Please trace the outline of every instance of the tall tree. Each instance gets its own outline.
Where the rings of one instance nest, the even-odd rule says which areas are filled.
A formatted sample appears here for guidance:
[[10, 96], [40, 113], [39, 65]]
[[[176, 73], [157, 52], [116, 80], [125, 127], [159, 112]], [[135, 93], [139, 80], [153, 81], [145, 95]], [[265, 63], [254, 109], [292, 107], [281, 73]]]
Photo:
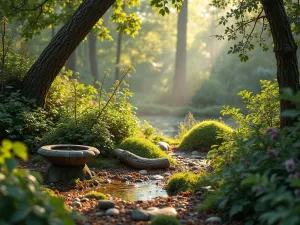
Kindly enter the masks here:
[[121, 56], [122, 42], [122, 32], [120, 31], [118, 32], [117, 45], [116, 57], [115, 70], [115, 75], [114, 80], [117, 81], [115, 80], [120, 80], [120, 60]]
[[92, 75], [94, 80], [94, 84], [97, 82], [95, 81], [99, 81], [98, 67], [97, 62], [97, 38], [95, 34], [94, 33], [90, 33], [88, 37], [89, 55], [90, 68], [91, 74]]
[[[294, 12], [299, 12], [299, 3], [291, 1], [275, 0], [256, 0], [240, 1], [214, 0], [213, 5], [224, 10], [230, 3], [230, 13], [227, 13], [226, 16], [221, 17], [220, 24], [226, 25], [231, 19], [237, 20], [234, 25], [231, 24], [225, 28], [225, 35], [218, 35], [219, 39], [235, 40], [242, 37], [230, 50], [229, 53], [239, 53], [240, 61], [247, 61], [248, 57], [246, 53], [254, 48], [253, 40], [257, 39], [260, 45], [264, 50], [268, 50], [268, 47], [263, 36], [263, 32], [266, 31], [269, 25], [274, 45], [273, 49], [276, 57], [277, 65], [277, 80], [280, 89], [287, 88], [291, 88], [295, 92], [300, 91], [299, 80], [298, 62], [296, 56], [297, 46], [294, 40], [289, 19], [292, 19], [296, 27], [295, 30], [299, 30], [299, 21]], [[296, 106], [286, 101], [281, 101], [280, 106], [281, 112], [290, 109], [295, 109]], [[280, 121], [281, 127], [290, 126], [296, 121], [281, 116]], [[289, 10], [290, 18], [287, 17], [286, 8]], [[257, 29], [257, 24], [261, 24], [261, 28]], [[268, 23], [264, 22], [266, 18]]]
[[187, 52], [186, 54], [187, 31], [188, 9], [188, 0], [184, 0], [183, 4], [182, 5], [181, 10], [178, 16], [177, 31], [176, 57], [175, 62], [175, 72], [173, 81], [172, 96], [172, 104], [177, 104], [181, 105], [185, 104], [187, 100], [187, 96], [186, 65], [186, 58]]
[[35, 99], [39, 106], [43, 106], [49, 89], [53, 81], [71, 54], [85, 37], [97, 22], [112, 5], [116, 0], [85, 0], [74, 13], [67, 22], [57, 33], [29, 70], [24, 78], [21, 89], [24, 96]]

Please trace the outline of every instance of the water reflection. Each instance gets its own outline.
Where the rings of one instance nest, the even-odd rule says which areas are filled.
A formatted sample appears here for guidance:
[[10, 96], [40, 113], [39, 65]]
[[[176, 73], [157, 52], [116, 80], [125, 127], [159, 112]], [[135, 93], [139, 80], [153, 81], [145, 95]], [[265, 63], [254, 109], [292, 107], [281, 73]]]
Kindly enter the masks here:
[[146, 200], [150, 200], [156, 197], [163, 196], [168, 196], [166, 190], [162, 189], [160, 186], [156, 185], [156, 181], [146, 181], [148, 182], [143, 182], [137, 183], [134, 185], [129, 185], [125, 183], [120, 183], [102, 184], [94, 190], [97, 191], [117, 197], [129, 201]]

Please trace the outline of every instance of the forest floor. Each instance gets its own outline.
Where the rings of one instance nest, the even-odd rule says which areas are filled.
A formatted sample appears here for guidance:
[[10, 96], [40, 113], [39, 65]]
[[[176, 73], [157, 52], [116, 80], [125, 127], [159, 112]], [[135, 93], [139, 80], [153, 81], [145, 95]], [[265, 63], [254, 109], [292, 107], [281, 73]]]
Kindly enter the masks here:
[[[139, 221], [133, 220], [132, 213], [135, 210], [141, 210], [143, 215], [143, 210], [152, 209], [159, 209], [171, 207], [176, 214], [178, 219], [182, 225], [206, 225], [210, 224], [239, 225], [243, 223], [231, 221], [221, 213], [212, 211], [198, 212], [197, 208], [202, 203], [203, 197], [201, 194], [194, 195], [189, 192], [183, 192], [175, 196], [167, 196], [166, 193], [162, 196], [150, 199], [151, 191], [145, 192], [143, 196], [149, 197], [149, 200], [144, 200], [138, 199], [130, 200], [119, 197], [110, 188], [116, 186], [132, 188], [140, 182], [150, 182], [149, 185], [154, 184], [164, 189], [168, 180], [174, 173], [191, 171], [189, 172], [201, 173], [205, 170], [209, 170], [209, 165], [204, 154], [196, 154], [196, 152], [187, 154], [175, 151], [171, 151], [168, 153], [180, 163], [177, 167], [172, 166], [167, 169], [155, 169], [147, 170], [147, 174], [141, 174], [139, 170], [130, 168], [122, 164], [116, 168], [108, 168], [104, 169], [98, 168], [90, 168], [96, 174], [91, 182], [80, 182], [43, 184], [43, 186], [52, 189], [59, 196], [65, 199], [65, 204], [72, 209], [85, 216], [87, 220], [77, 222], [77, 224], [84, 225], [117, 225], [134, 224], [138, 225], [151, 224], [151, 221]], [[93, 199], [88, 199], [84, 197], [86, 193], [100, 188], [102, 193], [106, 194], [117, 210], [113, 211], [114, 216], [108, 216], [106, 210], [102, 210], [98, 208], [99, 200]], [[21, 163], [20, 167], [39, 172], [43, 174], [49, 165], [45, 160], [36, 160], [37, 157], [31, 157], [27, 163]], [[206, 222], [210, 217], [214, 222]], [[120, 194], [120, 190], [115, 192]], [[222, 223], [217, 221], [222, 219]], [[73, 203], [77, 200], [77, 204]], [[105, 187], [107, 187], [107, 194]], [[152, 190], [157, 192], [158, 190]]]

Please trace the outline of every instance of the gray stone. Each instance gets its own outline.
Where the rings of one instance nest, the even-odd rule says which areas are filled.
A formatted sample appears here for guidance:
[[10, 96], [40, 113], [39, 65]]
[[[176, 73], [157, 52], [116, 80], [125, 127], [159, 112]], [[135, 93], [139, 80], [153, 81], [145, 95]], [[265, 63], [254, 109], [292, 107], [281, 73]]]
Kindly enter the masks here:
[[160, 215], [165, 215], [172, 216], [176, 217], [177, 216], [177, 212], [175, 208], [171, 207], [167, 207], [160, 209], [156, 211], [148, 211], [149, 215], [149, 218], [152, 220], [155, 216]]
[[107, 216], [115, 216], [119, 215], [119, 210], [115, 208], [111, 208], [107, 210], [106, 213]]
[[111, 180], [110, 179], [106, 179], [105, 181], [104, 179], [104, 183], [108, 183], [107, 184], [111, 183]]
[[147, 170], [141, 170], [138, 172], [142, 175], [144, 175], [148, 174]]
[[104, 210], [112, 208], [114, 208], [115, 205], [113, 201], [107, 200], [99, 200], [97, 208], [100, 209]]
[[82, 197], [81, 202], [86, 202], [90, 200], [87, 198], [83, 198]]
[[103, 212], [98, 212], [94, 215], [96, 215], [96, 217], [101, 217], [105, 215], [105, 213]]
[[150, 177], [150, 180], [162, 180], [165, 178], [163, 176], [159, 175], [154, 175]]
[[82, 205], [79, 201], [76, 201], [72, 202], [71, 206], [81, 207]]
[[87, 166], [88, 165], [82, 166], [71, 167], [69, 166], [60, 166], [52, 164], [51, 164], [47, 170], [44, 179], [48, 182], [53, 182], [53, 183], [61, 181], [70, 181], [74, 179], [78, 178], [82, 180], [87, 180], [92, 178], [92, 176], [91, 172]]
[[150, 207], [145, 210], [147, 211], [158, 211], [160, 209], [156, 207]]
[[223, 220], [219, 217], [208, 217], [210, 218], [206, 219], [206, 222], [211, 223], [221, 223], [222, 221]]
[[93, 183], [96, 187], [97, 186], [101, 183], [97, 180], [95, 179], [94, 178]]
[[78, 201], [79, 203], [80, 199], [79, 198], [75, 198], [74, 197], [73, 202]]
[[149, 216], [148, 212], [142, 209], [135, 209], [137, 210], [133, 210], [131, 214], [131, 219], [135, 221], [147, 221], [149, 220]]
[[165, 142], [159, 142], [156, 144], [161, 150], [166, 151], [170, 150], [169, 149], [169, 144]]
[[199, 152], [198, 151], [194, 151], [193, 150], [192, 155], [199, 155]]

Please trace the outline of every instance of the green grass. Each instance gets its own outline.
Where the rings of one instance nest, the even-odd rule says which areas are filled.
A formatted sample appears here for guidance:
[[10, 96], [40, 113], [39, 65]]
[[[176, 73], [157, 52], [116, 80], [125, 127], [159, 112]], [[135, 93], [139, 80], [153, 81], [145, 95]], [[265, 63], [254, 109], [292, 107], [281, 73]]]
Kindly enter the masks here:
[[171, 157], [157, 146], [155, 144], [148, 140], [143, 138], [128, 138], [121, 142], [121, 143], [118, 147], [121, 149], [126, 150], [141, 157], [148, 158], [168, 158], [171, 164], [177, 164], [176, 160]]
[[41, 190], [46, 193], [53, 197], [57, 196], [53, 190], [48, 188], [46, 188], [41, 186]]
[[179, 144], [178, 149], [185, 151], [189, 151], [205, 149], [208, 150], [212, 145], [216, 145], [221, 144], [222, 140], [222, 138], [217, 138], [218, 134], [226, 132], [232, 132], [233, 129], [225, 124], [214, 120], [209, 120], [201, 122], [193, 127], [183, 138], [182, 142]]
[[87, 195], [86, 193], [84, 197], [92, 199], [103, 200], [103, 199], [107, 199], [107, 196], [104, 194], [100, 192], [92, 191], [90, 192], [87, 193]]
[[95, 168], [108, 169], [117, 168], [121, 165], [119, 160], [114, 158], [103, 157], [99, 156], [101, 157], [96, 157], [95, 159], [88, 163], [88, 165], [90, 168], [95, 167]]
[[170, 195], [175, 195], [181, 192], [189, 191], [193, 191], [194, 190], [194, 186], [196, 185], [199, 178], [203, 174], [195, 174], [190, 172], [186, 172], [184, 173], [179, 173], [173, 174], [171, 178], [168, 180], [167, 187], [167, 193]]
[[151, 225], [180, 225], [180, 222], [173, 216], [161, 215], [156, 216], [153, 220], [152, 219]]

